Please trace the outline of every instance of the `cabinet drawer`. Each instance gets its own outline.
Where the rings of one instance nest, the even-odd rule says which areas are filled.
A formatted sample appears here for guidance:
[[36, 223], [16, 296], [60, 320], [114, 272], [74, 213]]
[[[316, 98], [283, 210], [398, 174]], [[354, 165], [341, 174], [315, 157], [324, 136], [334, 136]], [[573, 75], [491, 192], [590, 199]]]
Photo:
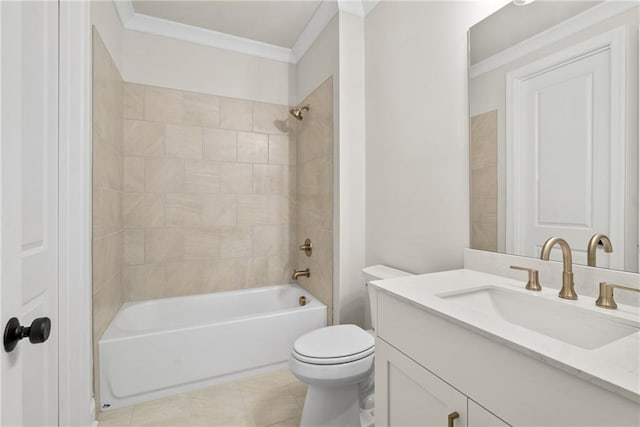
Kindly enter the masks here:
[[462, 427], [467, 426], [467, 398], [438, 377], [383, 341], [378, 339], [376, 343], [376, 426], [447, 426], [450, 414], [457, 414], [451, 422], [456, 427]]

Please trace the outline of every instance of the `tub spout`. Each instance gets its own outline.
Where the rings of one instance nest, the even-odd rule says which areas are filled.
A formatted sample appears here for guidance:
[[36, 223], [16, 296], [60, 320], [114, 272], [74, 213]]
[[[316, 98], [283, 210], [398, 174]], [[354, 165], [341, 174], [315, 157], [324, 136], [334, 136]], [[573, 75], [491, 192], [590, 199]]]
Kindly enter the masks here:
[[300, 277], [310, 277], [310, 271], [308, 267], [307, 269], [303, 270], [294, 270], [292, 277], [293, 280], [297, 280]]

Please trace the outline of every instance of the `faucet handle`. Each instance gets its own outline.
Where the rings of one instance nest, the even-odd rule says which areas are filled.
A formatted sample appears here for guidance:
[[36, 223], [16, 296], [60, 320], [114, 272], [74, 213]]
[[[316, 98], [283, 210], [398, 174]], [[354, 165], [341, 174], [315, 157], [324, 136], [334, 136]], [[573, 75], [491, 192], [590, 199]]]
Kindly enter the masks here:
[[599, 307], [610, 309], [617, 309], [617, 305], [614, 299], [613, 288], [635, 292], [640, 292], [640, 289], [634, 288], [627, 286], [619, 285], [605, 282], [601, 282], [599, 286], [599, 296], [595, 304]]
[[539, 273], [537, 269], [524, 267], [520, 266], [513, 266], [513, 265], [509, 267], [512, 269], [526, 271], [528, 272], [528, 281], [526, 285], [526, 290], [537, 291], [541, 291], [541, 287], [539, 281]]

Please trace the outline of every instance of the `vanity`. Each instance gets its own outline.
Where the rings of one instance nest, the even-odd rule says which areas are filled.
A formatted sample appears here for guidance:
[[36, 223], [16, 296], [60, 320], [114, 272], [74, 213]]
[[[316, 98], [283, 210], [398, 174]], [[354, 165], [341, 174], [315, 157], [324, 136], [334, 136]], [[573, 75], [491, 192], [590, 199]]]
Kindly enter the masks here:
[[640, 424], [640, 339], [639, 310], [623, 305], [619, 311], [597, 308], [591, 296], [572, 301], [558, 298], [558, 290], [549, 288], [536, 292], [525, 290], [523, 281], [467, 269], [463, 269], [375, 282], [371, 285], [377, 290], [376, 385], [376, 426], [438, 425], [443, 426], [581, 426], [636, 426]]

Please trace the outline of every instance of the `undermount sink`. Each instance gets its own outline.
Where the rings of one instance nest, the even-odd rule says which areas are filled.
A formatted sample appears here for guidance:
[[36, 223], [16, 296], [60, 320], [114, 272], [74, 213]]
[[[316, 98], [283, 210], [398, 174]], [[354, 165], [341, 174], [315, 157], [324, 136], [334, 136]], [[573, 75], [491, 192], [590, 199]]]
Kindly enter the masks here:
[[574, 306], [558, 301], [542, 298], [538, 295], [529, 295], [498, 287], [490, 286], [437, 295], [440, 297], [454, 303], [463, 305], [476, 312], [480, 312], [495, 319], [507, 322], [588, 350], [594, 350], [638, 331], [638, 326], [622, 323], [607, 315]]

